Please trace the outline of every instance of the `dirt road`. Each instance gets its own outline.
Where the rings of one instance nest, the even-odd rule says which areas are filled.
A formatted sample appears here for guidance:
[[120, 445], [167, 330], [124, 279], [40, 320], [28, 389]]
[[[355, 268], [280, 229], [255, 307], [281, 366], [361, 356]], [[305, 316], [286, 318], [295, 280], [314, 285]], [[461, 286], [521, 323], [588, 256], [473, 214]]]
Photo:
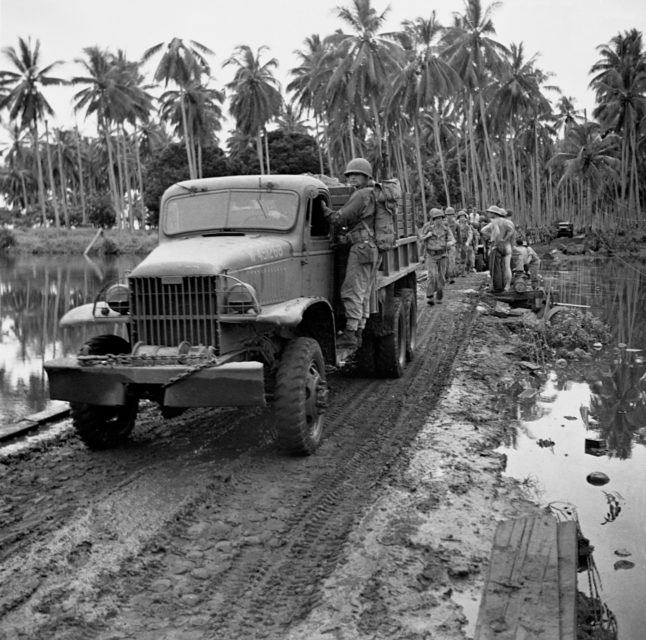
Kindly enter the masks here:
[[500, 473], [504, 461], [493, 450], [504, 434], [507, 419], [496, 403], [501, 361], [489, 348], [506, 340], [479, 305], [482, 274], [473, 274], [449, 287], [444, 305], [429, 308], [420, 303], [418, 352], [401, 380], [372, 380], [337, 372], [330, 375], [331, 399], [324, 443], [313, 457], [287, 458], [273, 447], [265, 415], [253, 410], [196, 410], [166, 421], [153, 406], [144, 407], [130, 445], [118, 451], [89, 453], [72, 434], [33, 450], [0, 459], [0, 639], [197, 640], [205, 639], [465, 638], [473, 622], [496, 519], [535, 510]]

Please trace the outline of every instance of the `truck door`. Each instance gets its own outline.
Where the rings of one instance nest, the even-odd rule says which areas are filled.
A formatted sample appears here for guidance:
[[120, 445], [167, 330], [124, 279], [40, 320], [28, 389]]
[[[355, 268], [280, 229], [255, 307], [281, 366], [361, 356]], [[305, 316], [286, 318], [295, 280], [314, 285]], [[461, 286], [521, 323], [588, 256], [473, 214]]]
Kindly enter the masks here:
[[332, 302], [333, 290], [334, 266], [331, 229], [330, 225], [323, 214], [323, 203], [329, 204], [327, 195], [322, 192], [314, 192], [308, 199], [304, 229], [303, 264], [303, 296], [323, 296]]

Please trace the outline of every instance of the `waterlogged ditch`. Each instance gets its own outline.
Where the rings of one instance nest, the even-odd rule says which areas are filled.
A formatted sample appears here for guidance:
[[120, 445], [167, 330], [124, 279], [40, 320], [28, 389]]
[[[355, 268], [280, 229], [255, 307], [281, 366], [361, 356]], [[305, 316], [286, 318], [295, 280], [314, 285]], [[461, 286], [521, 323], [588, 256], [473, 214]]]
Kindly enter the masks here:
[[[561, 285], [561, 300], [587, 307], [587, 311], [568, 309], [569, 319], [559, 318], [564, 343], [551, 350], [549, 360], [535, 366], [537, 346], [528, 344], [527, 379], [511, 383], [507, 396], [513, 398], [516, 419], [499, 451], [507, 457], [505, 474], [522, 482], [529, 497], [561, 519], [578, 519], [581, 538], [579, 542], [580, 560], [578, 579], [579, 637], [631, 639], [643, 637], [646, 620], [643, 598], [646, 588], [646, 363], [644, 271], [643, 263], [580, 265], [551, 274], [552, 284]], [[588, 346], [568, 344], [567, 335], [582, 339], [587, 328]], [[597, 320], [606, 324], [609, 332], [605, 336]], [[604, 342], [599, 343], [595, 330]]]

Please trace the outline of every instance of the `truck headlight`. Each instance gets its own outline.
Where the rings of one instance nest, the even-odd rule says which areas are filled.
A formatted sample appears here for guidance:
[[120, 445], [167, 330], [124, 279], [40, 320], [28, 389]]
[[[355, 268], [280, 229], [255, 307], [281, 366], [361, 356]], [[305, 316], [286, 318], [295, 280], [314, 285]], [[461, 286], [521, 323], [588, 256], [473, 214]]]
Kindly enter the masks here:
[[240, 282], [235, 284], [227, 291], [225, 301], [225, 313], [230, 314], [241, 314], [257, 312], [257, 299], [255, 289], [250, 285]]
[[106, 289], [104, 296], [105, 303], [107, 304], [110, 309], [125, 316], [129, 310], [129, 288], [127, 284], [121, 282], [112, 285]]

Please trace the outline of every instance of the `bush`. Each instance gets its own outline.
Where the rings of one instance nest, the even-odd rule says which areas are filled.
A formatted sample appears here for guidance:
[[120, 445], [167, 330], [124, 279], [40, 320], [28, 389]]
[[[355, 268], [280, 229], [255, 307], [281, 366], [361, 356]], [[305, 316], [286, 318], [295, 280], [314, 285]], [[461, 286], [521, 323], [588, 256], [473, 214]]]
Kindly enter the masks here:
[[16, 246], [16, 239], [12, 231], [3, 227], [0, 227], [0, 250], [5, 251], [12, 248]]

